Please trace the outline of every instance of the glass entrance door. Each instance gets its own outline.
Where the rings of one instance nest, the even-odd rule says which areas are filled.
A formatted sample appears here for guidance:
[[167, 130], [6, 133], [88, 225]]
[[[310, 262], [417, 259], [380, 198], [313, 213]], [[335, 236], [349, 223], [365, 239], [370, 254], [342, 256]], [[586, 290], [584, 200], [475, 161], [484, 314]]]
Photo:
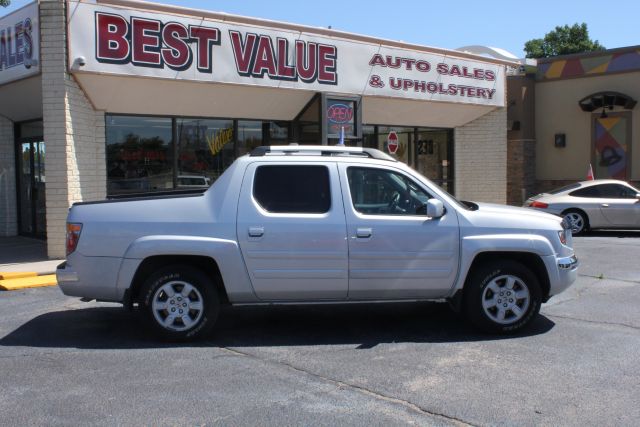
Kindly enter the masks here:
[[45, 175], [45, 145], [41, 138], [21, 138], [18, 142], [18, 193], [20, 222], [19, 220], [20, 234], [44, 238], [46, 234]]

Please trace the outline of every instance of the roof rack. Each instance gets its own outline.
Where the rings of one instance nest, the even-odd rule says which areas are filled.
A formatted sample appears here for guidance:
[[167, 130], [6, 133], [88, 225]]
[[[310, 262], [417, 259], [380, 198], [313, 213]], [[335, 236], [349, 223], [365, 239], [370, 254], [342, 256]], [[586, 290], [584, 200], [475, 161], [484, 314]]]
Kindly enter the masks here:
[[259, 146], [252, 150], [250, 154], [251, 157], [260, 157], [270, 155], [305, 155], [312, 156], [316, 155], [323, 156], [343, 156], [366, 157], [378, 160], [392, 161], [396, 162], [397, 160], [383, 152], [379, 150], [370, 148], [335, 146], [315, 145], [302, 145], [292, 144], [284, 146]]

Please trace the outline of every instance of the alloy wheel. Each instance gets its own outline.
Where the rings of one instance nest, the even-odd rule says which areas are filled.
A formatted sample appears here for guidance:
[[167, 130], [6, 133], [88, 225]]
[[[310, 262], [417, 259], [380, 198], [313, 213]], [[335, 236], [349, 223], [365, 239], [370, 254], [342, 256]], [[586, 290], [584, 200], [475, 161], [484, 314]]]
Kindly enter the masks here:
[[500, 324], [509, 324], [517, 322], [524, 317], [528, 310], [531, 299], [530, 293], [526, 284], [518, 277], [511, 275], [503, 275], [495, 278], [486, 286], [482, 294], [482, 306], [485, 314], [493, 321]]
[[202, 295], [197, 288], [185, 281], [170, 281], [159, 287], [155, 293], [152, 300], [152, 310], [155, 320], [163, 327], [168, 330], [177, 331], [184, 331], [190, 329], [198, 323], [203, 315], [204, 311], [203, 299]]

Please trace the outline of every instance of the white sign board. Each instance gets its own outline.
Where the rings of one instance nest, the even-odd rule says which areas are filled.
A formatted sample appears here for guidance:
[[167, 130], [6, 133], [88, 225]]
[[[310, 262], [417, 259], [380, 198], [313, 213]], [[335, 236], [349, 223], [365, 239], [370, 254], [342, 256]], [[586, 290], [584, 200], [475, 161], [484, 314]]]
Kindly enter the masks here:
[[204, 19], [153, 13], [69, 1], [70, 71], [76, 71], [139, 76], [300, 89], [347, 94], [392, 97], [496, 106], [504, 106], [505, 86], [504, 66], [491, 63], [354, 41], [299, 32], [237, 24]]
[[31, 76], [39, 73], [39, 16], [37, 3], [32, 3], [0, 19], [0, 85], [16, 80]]

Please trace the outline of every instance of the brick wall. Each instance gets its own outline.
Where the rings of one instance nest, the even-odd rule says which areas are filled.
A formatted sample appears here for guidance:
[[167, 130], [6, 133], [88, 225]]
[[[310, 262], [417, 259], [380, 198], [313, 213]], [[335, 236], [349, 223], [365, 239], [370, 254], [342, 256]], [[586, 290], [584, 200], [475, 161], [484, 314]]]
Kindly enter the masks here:
[[506, 203], [507, 199], [507, 189], [506, 185], [507, 173], [507, 121], [506, 108], [499, 108], [461, 127], [455, 128], [454, 135], [454, 152], [456, 196], [461, 199], [485, 202]]
[[65, 5], [62, 0], [40, 0], [42, 81], [44, 134], [47, 150], [47, 180], [46, 197], [48, 254], [50, 258], [64, 257], [64, 246], [66, 218], [69, 206], [75, 202], [103, 199], [106, 195], [106, 178], [104, 113], [95, 111], [80, 87], [66, 71], [66, 24]]
[[0, 237], [13, 236], [17, 234], [17, 208], [15, 170], [15, 146], [13, 128], [13, 122], [5, 118], [0, 116]]
[[535, 193], [536, 189], [535, 168], [535, 140], [508, 140], [507, 163], [507, 203], [513, 205], [520, 206], [529, 197]]

